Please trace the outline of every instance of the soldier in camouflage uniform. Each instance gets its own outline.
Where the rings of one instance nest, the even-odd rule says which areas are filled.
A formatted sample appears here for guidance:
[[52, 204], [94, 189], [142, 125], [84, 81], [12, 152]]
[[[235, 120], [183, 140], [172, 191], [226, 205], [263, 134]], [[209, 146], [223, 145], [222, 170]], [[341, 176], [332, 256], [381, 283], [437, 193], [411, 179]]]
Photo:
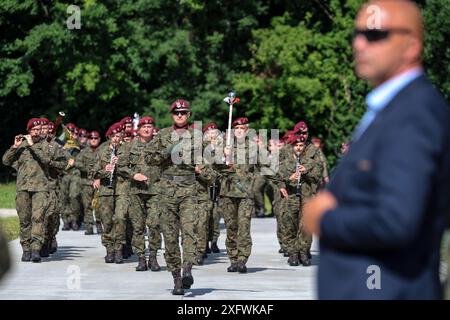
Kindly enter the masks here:
[[[227, 232], [226, 244], [227, 252], [231, 264], [226, 271], [233, 272], [247, 273], [246, 263], [251, 253], [252, 241], [250, 231], [250, 223], [252, 214], [254, 210], [254, 201], [252, 193], [257, 161], [257, 147], [255, 143], [246, 138], [249, 129], [247, 118], [238, 118], [233, 122], [234, 134], [237, 141], [232, 148], [227, 146], [224, 149], [224, 153], [227, 159], [224, 164], [215, 165], [214, 167], [221, 177], [220, 204], [220, 209], [223, 215]], [[252, 143], [254, 148], [249, 148]]]
[[23, 250], [22, 261], [27, 261], [40, 262], [41, 258], [39, 253], [45, 241], [45, 224], [44, 226], [45, 213], [49, 205], [49, 198], [48, 173], [50, 160], [48, 144], [47, 141], [41, 139], [41, 120], [34, 118], [28, 121], [27, 128], [29, 134], [24, 136], [16, 136], [13, 144], [5, 153], [2, 159], [4, 165], [13, 167], [17, 172], [16, 195], [16, 208], [19, 216], [20, 226], [20, 240]]
[[287, 210], [282, 213], [279, 219], [282, 237], [282, 242], [286, 245], [289, 256], [288, 263], [292, 266], [297, 266], [300, 262], [304, 266], [310, 266], [310, 261], [309, 252], [313, 238], [303, 230], [302, 221], [302, 207], [305, 201], [316, 193], [318, 185], [321, 179], [322, 169], [317, 149], [310, 143], [306, 143], [307, 129], [306, 124], [293, 139], [293, 145], [290, 152], [282, 155], [279, 173], [280, 181], [279, 186], [282, 193], [287, 204]]
[[[157, 166], [150, 166], [145, 161], [145, 149], [153, 138], [154, 119], [150, 117], [143, 117], [138, 124], [138, 132], [139, 138], [132, 141], [129, 150], [128, 158], [118, 160], [118, 174], [122, 175], [131, 181], [130, 188], [130, 215], [133, 233], [132, 238], [132, 244], [134, 252], [138, 255], [139, 261], [135, 271], [145, 271], [149, 268], [153, 271], [159, 271], [160, 267], [157, 261], [157, 251], [161, 245], [161, 238], [159, 226], [159, 210], [158, 183], [160, 179], [160, 168]], [[149, 257], [148, 268], [145, 253], [145, 234], [146, 220], [148, 223], [149, 231], [148, 235], [149, 243]]]
[[[192, 266], [196, 259], [196, 236], [195, 229], [198, 216], [196, 211], [198, 202], [195, 159], [192, 161], [192, 143], [193, 131], [188, 124], [190, 113], [189, 104], [180, 98], [171, 105], [170, 110], [172, 114], [173, 126], [162, 129], [146, 150], [146, 160], [149, 165], [160, 165], [162, 172], [160, 186], [162, 194], [161, 201], [165, 207], [160, 220], [162, 231], [164, 236], [165, 250], [164, 256], [169, 270], [172, 274], [174, 281], [174, 288], [172, 292], [175, 295], [184, 295], [184, 289], [190, 288], [194, 281], [192, 274]], [[181, 257], [179, 242], [179, 234], [181, 230], [183, 257]], [[200, 150], [196, 150], [194, 145], [194, 156], [203, 150], [200, 144]], [[183, 273], [181, 277], [181, 267], [183, 267]]]
[[[116, 189], [115, 190], [116, 180], [116, 175], [114, 174], [115, 166], [118, 158], [117, 156], [122, 138], [122, 127], [119, 123], [115, 123], [107, 131], [106, 136], [108, 139], [107, 143], [101, 145], [97, 153], [92, 175], [94, 179], [94, 188], [99, 190], [99, 206], [98, 211], [102, 223], [103, 231], [101, 240], [106, 249], [105, 263], [115, 263], [115, 245], [114, 222]], [[122, 259], [122, 256], [118, 256], [118, 260]]]
[[79, 170], [81, 179], [81, 199], [84, 212], [85, 235], [90, 235], [94, 234], [93, 227], [94, 223], [94, 219], [92, 206], [92, 202], [94, 194], [93, 181], [91, 174], [93, 170], [100, 140], [100, 134], [96, 131], [92, 131], [88, 136], [88, 143], [86, 147], [81, 150], [76, 159], [74, 167]]
[[323, 143], [321, 139], [317, 137], [312, 137], [311, 141], [318, 150], [319, 154], [319, 158], [322, 164], [322, 179], [321, 183], [323, 187], [325, 185], [328, 183], [329, 179], [328, 169], [327, 160], [323, 152]]

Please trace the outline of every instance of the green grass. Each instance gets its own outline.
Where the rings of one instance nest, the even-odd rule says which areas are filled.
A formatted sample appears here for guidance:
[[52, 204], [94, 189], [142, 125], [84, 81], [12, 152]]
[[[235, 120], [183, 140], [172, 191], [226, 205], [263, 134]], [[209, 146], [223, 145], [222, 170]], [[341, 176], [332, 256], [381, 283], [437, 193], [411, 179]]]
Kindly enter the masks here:
[[3, 217], [5, 218], [0, 218], [0, 227], [1, 229], [8, 241], [13, 240], [19, 237], [19, 218], [17, 217]]
[[8, 184], [0, 184], [0, 208], [15, 208], [15, 204], [16, 184], [14, 183], [10, 183]]

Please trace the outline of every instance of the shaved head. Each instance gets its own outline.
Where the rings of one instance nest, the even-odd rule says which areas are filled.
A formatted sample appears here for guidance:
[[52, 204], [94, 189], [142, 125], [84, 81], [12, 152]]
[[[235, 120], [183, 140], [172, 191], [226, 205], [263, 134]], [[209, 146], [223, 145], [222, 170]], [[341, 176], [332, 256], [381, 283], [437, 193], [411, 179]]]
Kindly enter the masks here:
[[420, 10], [416, 4], [411, 1], [405, 0], [378, 0], [368, 2], [362, 7], [357, 16], [355, 23], [356, 30], [369, 30], [387, 32], [387, 37], [374, 41], [359, 35], [354, 38], [353, 47], [356, 65], [356, 71], [359, 76], [376, 86], [403, 72], [413, 68], [421, 66], [421, 58], [423, 42], [423, 21]]

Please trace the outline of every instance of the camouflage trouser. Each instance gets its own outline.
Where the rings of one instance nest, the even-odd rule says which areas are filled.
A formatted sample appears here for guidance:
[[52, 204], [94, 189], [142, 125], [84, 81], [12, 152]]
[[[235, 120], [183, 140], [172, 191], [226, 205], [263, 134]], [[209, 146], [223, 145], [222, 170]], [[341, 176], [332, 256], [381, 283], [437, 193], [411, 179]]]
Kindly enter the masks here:
[[101, 236], [102, 245], [106, 248], [108, 252], [114, 251], [114, 242], [115, 240], [113, 226], [113, 220], [115, 209], [114, 211], [115, 205], [115, 196], [110, 195], [106, 196], [99, 196], [99, 206], [98, 211], [100, 215], [103, 228], [103, 232]]
[[84, 210], [84, 223], [86, 228], [91, 227], [93, 227], [94, 221], [93, 211], [92, 206], [92, 201], [94, 194], [94, 189], [92, 185], [85, 185], [87, 184], [83, 185], [82, 184], [81, 195], [82, 206]]
[[37, 192], [17, 191], [16, 196], [16, 208], [18, 213], [20, 226], [20, 242], [24, 251], [36, 250], [40, 250], [45, 240], [45, 226], [44, 222], [45, 218], [45, 213], [49, 205], [49, 192]]
[[246, 263], [251, 253], [252, 243], [251, 234], [250, 232], [251, 218], [254, 208], [254, 200], [245, 198], [236, 198], [222, 197], [220, 207], [224, 218], [227, 234], [226, 243], [227, 253], [231, 263], [242, 261]]
[[207, 198], [205, 199], [198, 200], [198, 209], [197, 213], [198, 215], [196, 227], [197, 243], [197, 256], [202, 256], [205, 252], [206, 247], [208, 239], [209, 227], [209, 220], [211, 212], [212, 206], [212, 202]]
[[130, 218], [130, 214], [131, 202], [129, 194], [125, 195], [119, 195], [115, 197], [115, 206], [113, 220], [114, 247], [114, 250], [121, 250], [127, 244], [127, 223]]
[[145, 257], [145, 228], [147, 223], [149, 229], [148, 237], [150, 256], [157, 256], [157, 251], [161, 246], [162, 240], [159, 227], [159, 209], [160, 203], [157, 195], [135, 194], [131, 194], [130, 197], [131, 204], [130, 213], [130, 217], [133, 231], [132, 242], [133, 251], [140, 257]]
[[59, 227], [59, 219], [58, 204], [59, 198], [58, 193], [56, 189], [50, 190], [49, 194], [48, 203], [49, 201], [48, 207], [45, 213], [44, 221], [45, 229], [45, 241], [51, 241], [58, 231], [54, 229]]
[[266, 183], [265, 177], [262, 175], [257, 175], [255, 179], [254, 180], [253, 191], [254, 197], [255, 207], [257, 210], [264, 209], [264, 187]]
[[287, 209], [287, 201], [283, 201], [280, 192], [278, 188], [272, 185], [273, 189], [273, 194], [274, 198], [272, 206], [274, 208], [272, 209], [277, 222], [277, 238], [281, 249], [285, 251], [287, 251], [286, 245], [282, 242], [283, 237], [282, 236], [282, 231], [280, 217]]
[[307, 253], [311, 246], [312, 240], [312, 236], [307, 234], [304, 230], [303, 226], [303, 222], [300, 206], [300, 199], [293, 194], [290, 194], [288, 199], [283, 199], [282, 201], [287, 203], [287, 210], [283, 212], [280, 217], [280, 224], [282, 236], [283, 240], [282, 241], [286, 246], [287, 252], [291, 255], [296, 254], [300, 251], [301, 252]]
[[210, 215], [209, 213], [208, 237], [208, 240], [213, 242], [217, 242], [220, 235], [220, 219], [221, 215], [217, 203], [214, 207], [211, 203]]
[[[182, 262], [195, 264], [196, 250], [196, 240], [195, 227], [197, 219], [197, 207], [196, 188], [196, 184], [182, 185], [173, 184], [165, 180], [161, 180], [161, 188], [168, 192], [161, 197], [166, 209], [161, 213], [160, 217], [161, 227], [164, 238], [165, 250], [164, 257], [167, 264], [168, 271], [172, 272], [181, 268]], [[181, 230], [183, 253], [183, 259], [181, 259], [179, 240], [180, 228]]]
[[61, 217], [64, 223], [69, 223], [70, 209], [69, 189], [70, 185], [70, 176], [69, 174], [65, 174], [61, 180], [59, 191], [59, 201], [60, 205], [59, 205]]
[[84, 209], [83, 208], [81, 196], [81, 181], [80, 176], [72, 175], [70, 179], [69, 189], [69, 193], [70, 211], [68, 217], [68, 221], [70, 222], [74, 221], [79, 222], [82, 217]]

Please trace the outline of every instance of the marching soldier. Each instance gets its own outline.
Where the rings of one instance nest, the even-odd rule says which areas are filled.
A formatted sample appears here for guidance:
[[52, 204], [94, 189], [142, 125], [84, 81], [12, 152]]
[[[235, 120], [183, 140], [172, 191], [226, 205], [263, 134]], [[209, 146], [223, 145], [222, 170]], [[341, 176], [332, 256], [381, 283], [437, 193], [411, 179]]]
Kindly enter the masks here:
[[323, 143], [321, 139], [317, 137], [312, 137], [311, 141], [318, 150], [319, 154], [319, 158], [322, 164], [322, 185], [326, 185], [328, 183], [329, 179], [328, 171], [327, 160], [323, 152]]
[[93, 228], [94, 222], [92, 203], [95, 191], [93, 185], [93, 181], [90, 175], [93, 170], [100, 140], [100, 134], [96, 131], [92, 131], [88, 136], [88, 141], [87, 145], [77, 156], [74, 166], [80, 171], [81, 183], [81, 193], [82, 208], [84, 209], [84, 213], [85, 235], [90, 235], [94, 234]]
[[293, 144], [290, 148], [290, 153], [281, 159], [279, 173], [279, 177], [281, 177], [280, 190], [287, 205], [286, 211], [281, 212], [279, 218], [282, 237], [282, 242], [286, 247], [289, 256], [288, 263], [292, 266], [297, 266], [300, 262], [304, 266], [310, 266], [310, 261], [309, 252], [312, 241], [312, 237], [304, 232], [302, 224], [302, 208], [305, 200], [314, 195], [321, 178], [322, 170], [320, 161], [317, 150], [312, 144], [306, 143], [306, 133], [304, 129], [292, 138]]
[[[257, 154], [251, 155], [248, 139], [246, 139], [249, 127], [247, 118], [238, 118], [232, 124], [236, 138], [236, 142], [232, 148], [227, 146], [223, 150], [228, 163], [214, 166], [221, 176], [220, 207], [225, 222], [227, 233], [226, 243], [227, 253], [231, 263], [227, 270], [229, 272], [247, 273], [246, 263], [251, 253], [252, 241], [250, 231], [250, 223], [252, 214], [254, 210], [254, 200], [251, 192], [255, 175], [257, 159], [251, 159]], [[245, 157], [249, 153], [249, 158]]]
[[17, 172], [16, 195], [16, 208], [19, 216], [20, 226], [20, 240], [23, 250], [22, 261], [26, 261], [41, 262], [40, 252], [45, 240], [45, 224], [44, 226], [45, 213], [49, 205], [48, 201], [49, 197], [48, 174], [50, 159], [47, 143], [41, 139], [41, 122], [38, 118], [33, 118], [28, 121], [27, 126], [28, 135], [16, 135], [13, 145], [7, 150], [3, 156], [3, 164], [7, 166], [13, 166]]
[[[162, 194], [162, 202], [165, 208], [160, 220], [165, 244], [165, 258], [168, 269], [172, 274], [174, 281], [173, 295], [184, 295], [184, 289], [189, 289], [194, 281], [192, 274], [192, 267], [196, 259], [196, 235], [195, 230], [197, 215], [197, 193], [196, 168], [192, 160], [192, 143], [190, 139], [193, 135], [193, 131], [189, 126], [190, 109], [188, 103], [182, 99], [178, 99], [170, 107], [173, 123], [172, 127], [162, 128], [146, 151], [146, 160], [149, 165], [161, 165], [162, 172], [160, 186]], [[181, 230], [183, 254], [181, 257], [179, 243], [179, 234]], [[181, 266], [184, 270], [181, 276]]]

